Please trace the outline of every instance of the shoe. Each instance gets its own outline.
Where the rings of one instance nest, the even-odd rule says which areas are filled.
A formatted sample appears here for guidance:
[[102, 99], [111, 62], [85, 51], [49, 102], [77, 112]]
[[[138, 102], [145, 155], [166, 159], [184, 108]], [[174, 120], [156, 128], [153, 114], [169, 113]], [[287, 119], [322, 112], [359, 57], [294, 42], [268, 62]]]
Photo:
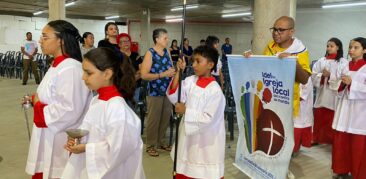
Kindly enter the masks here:
[[287, 179], [295, 179], [295, 177], [293, 173], [289, 170], [287, 174]]
[[345, 179], [349, 178], [349, 175], [347, 174], [335, 174], [335, 176], [334, 174], [332, 178], [335, 179]]
[[22, 85], [26, 85], [25, 81], [24, 83], [23, 81]]

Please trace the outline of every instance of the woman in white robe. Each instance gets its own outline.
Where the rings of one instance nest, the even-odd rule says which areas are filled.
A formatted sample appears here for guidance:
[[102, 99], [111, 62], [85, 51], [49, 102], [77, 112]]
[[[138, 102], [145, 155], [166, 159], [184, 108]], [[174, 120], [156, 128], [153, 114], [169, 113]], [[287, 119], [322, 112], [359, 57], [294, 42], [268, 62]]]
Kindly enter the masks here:
[[118, 57], [112, 50], [105, 48], [98, 48], [90, 51], [84, 55], [83, 68], [84, 72], [83, 79], [89, 88], [98, 92], [98, 95], [93, 98], [91, 102], [88, 110], [79, 128], [90, 131], [88, 135], [82, 138], [81, 143], [76, 145], [73, 138], [69, 138], [68, 143], [64, 146], [68, 151], [72, 153], [61, 178], [64, 179], [145, 179], [142, 163], [142, 155], [143, 143], [140, 135], [141, 127], [141, 123], [139, 118], [127, 104], [123, 96], [129, 99], [133, 97], [135, 81], [133, 70], [128, 73], [125, 69], [121, 70], [121, 61]]
[[339, 98], [337, 102], [336, 109], [332, 126], [335, 131], [332, 152], [332, 166], [333, 172], [342, 177], [351, 173], [353, 178], [357, 179], [366, 178], [366, 117], [366, 55], [366, 38], [359, 37], [351, 40], [349, 48], [349, 54], [352, 59], [347, 66], [340, 70], [337, 76], [342, 82], [339, 88]]
[[340, 69], [347, 65], [348, 65], [348, 61], [343, 58], [343, 48], [342, 43], [339, 39], [335, 38], [330, 38], [327, 43], [327, 48], [326, 55], [317, 61], [314, 65], [312, 69], [313, 73], [311, 77], [313, 84], [316, 89], [316, 97], [314, 105], [314, 118], [313, 141], [315, 143], [328, 144], [332, 144], [333, 140], [333, 133], [332, 125], [334, 114], [335, 107], [335, 103], [337, 92], [341, 80], [336, 78], [336, 75]]
[[65, 130], [80, 125], [80, 121], [91, 98], [91, 93], [82, 81], [81, 55], [77, 39], [80, 38], [78, 31], [73, 25], [66, 21], [59, 20], [49, 22], [43, 29], [41, 37], [39, 41], [43, 53], [54, 57], [52, 65], [41, 82], [32, 98], [32, 102], [34, 106], [34, 122], [26, 167], [26, 173], [33, 175], [32, 179], [45, 178], [43, 179], [54, 178], [60, 178], [68, 158], [67, 152], [63, 148], [64, 141], [67, 137]]

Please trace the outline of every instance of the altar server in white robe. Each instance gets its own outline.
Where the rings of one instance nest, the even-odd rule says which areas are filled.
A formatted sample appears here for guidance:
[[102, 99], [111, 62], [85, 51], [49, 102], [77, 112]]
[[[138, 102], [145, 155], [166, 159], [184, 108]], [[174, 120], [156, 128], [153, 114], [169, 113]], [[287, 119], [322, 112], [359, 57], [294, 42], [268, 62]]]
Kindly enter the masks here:
[[325, 56], [318, 60], [314, 65], [312, 71], [313, 71], [312, 78], [313, 84], [316, 89], [316, 99], [314, 105], [314, 120], [313, 137], [313, 141], [316, 145], [317, 143], [326, 144], [332, 144], [333, 140], [333, 135], [334, 131], [332, 128], [333, 116], [334, 118], [335, 102], [338, 88], [341, 80], [336, 78], [337, 72], [344, 66], [348, 65], [348, 61], [343, 58], [343, 48], [342, 43], [339, 39], [335, 38], [330, 38], [327, 43], [327, 48]]
[[294, 155], [295, 154], [299, 151], [301, 145], [302, 146], [307, 147], [311, 147], [312, 137], [313, 115], [313, 87], [311, 78], [309, 78], [307, 84], [300, 84], [300, 115], [294, 119], [294, 137], [295, 143], [293, 151]]
[[[178, 86], [179, 80], [179, 73], [176, 74], [167, 91], [168, 98], [175, 105], [175, 109], [178, 114], [183, 114], [179, 129], [179, 135], [177, 159], [177, 172], [176, 179], [204, 178], [207, 179], [218, 179], [223, 178], [224, 174], [225, 140], [225, 125], [224, 120], [225, 98], [220, 87], [211, 74], [211, 70], [216, 69], [217, 62], [219, 55], [216, 49], [206, 46], [200, 46], [195, 49], [193, 53], [193, 67], [195, 75], [188, 77], [182, 82], [182, 87]], [[179, 59], [178, 66], [179, 71], [184, 70], [185, 66], [184, 60]], [[178, 88], [182, 88], [182, 98], [180, 103], [177, 103], [178, 93]], [[174, 156], [174, 150], [172, 150], [172, 156]]]
[[339, 179], [350, 173], [354, 179], [362, 179], [366, 178], [366, 99], [366, 38], [359, 37], [351, 40], [349, 47], [349, 54], [352, 59], [346, 67], [340, 71], [339, 77], [342, 81], [339, 90], [339, 98], [336, 107], [333, 124], [332, 126], [335, 131], [332, 152], [332, 169]]
[[90, 51], [84, 55], [83, 66], [84, 73], [83, 78], [89, 89], [97, 91], [98, 95], [93, 98], [91, 102], [88, 110], [79, 128], [88, 130], [89, 134], [82, 139], [80, 144], [75, 145], [74, 139], [70, 137], [65, 147], [68, 151], [72, 153], [63, 173], [62, 179], [145, 179], [142, 163], [142, 155], [143, 143], [140, 135], [141, 127], [141, 123], [139, 118], [127, 104], [125, 99], [131, 100], [134, 93], [135, 80], [133, 68], [123, 68], [121, 61], [113, 51], [107, 48], [98, 48]]
[[82, 80], [81, 52], [80, 52], [78, 40], [80, 36], [77, 29], [71, 23], [62, 20], [50, 21], [43, 29], [41, 37], [39, 41], [43, 53], [55, 57], [51, 65], [37, 89], [37, 91], [32, 97], [32, 102], [34, 106], [34, 122], [26, 167], [26, 173], [31, 174], [33, 179], [37, 179], [60, 178], [67, 161], [68, 157], [67, 151], [63, 149], [64, 142], [67, 137], [65, 130], [69, 128], [73, 128], [80, 125], [81, 119], [91, 98], [91, 93]]

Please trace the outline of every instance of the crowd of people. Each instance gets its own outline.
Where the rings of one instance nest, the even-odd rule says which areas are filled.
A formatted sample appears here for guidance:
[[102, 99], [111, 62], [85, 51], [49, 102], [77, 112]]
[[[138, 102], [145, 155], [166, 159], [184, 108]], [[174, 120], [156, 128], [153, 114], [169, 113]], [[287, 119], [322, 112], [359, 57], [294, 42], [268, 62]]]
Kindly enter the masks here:
[[[223, 62], [227, 60], [226, 54], [232, 54], [233, 48], [228, 37], [219, 49], [219, 38], [211, 35], [200, 41], [200, 45], [195, 48], [189, 45], [188, 37], [183, 40], [183, 46], [179, 46], [175, 39], [170, 42], [167, 30], [162, 28], [155, 29], [152, 34], [154, 45], [142, 55], [131, 49], [132, 38], [129, 34], [119, 32], [117, 24], [110, 22], [105, 25], [105, 39], [99, 41], [96, 49], [94, 45], [94, 35], [90, 32], [86, 32], [81, 36], [77, 28], [67, 21], [57, 20], [49, 22], [43, 29], [39, 43], [43, 53], [54, 58], [51, 66], [42, 80], [35, 76], [38, 87], [31, 99], [24, 99], [31, 101], [34, 107], [34, 124], [26, 168], [26, 172], [34, 178], [113, 178], [140, 179], [145, 178], [142, 163], [143, 142], [140, 135], [141, 129], [141, 121], [134, 111], [134, 107], [139, 100], [142, 80], [147, 81], [147, 113], [145, 151], [149, 156], [158, 157], [160, 151], [174, 151], [165, 140], [165, 134], [173, 111], [184, 116], [180, 123], [177, 165], [177, 178], [206, 178], [219, 179], [224, 177], [225, 140], [226, 136], [224, 119], [225, 99], [222, 90], [226, 84], [221, 70]], [[283, 16], [276, 20], [271, 30], [273, 40], [268, 43], [262, 54], [282, 58], [290, 56], [297, 56], [293, 101], [294, 135], [295, 144], [293, 155], [297, 154], [301, 145], [308, 147], [319, 144], [332, 144], [332, 169], [338, 179], [350, 174], [355, 178], [366, 178], [366, 128], [363, 121], [366, 104], [366, 77], [366, 39], [361, 37], [352, 39], [349, 44], [349, 60], [343, 57], [343, 43], [337, 38], [328, 39], [325, 56], [316, 61], [311, 70], [308, 50], [300, 40], [294, 37], [295, 23], [291, 17]], [[22, 46], [24, 70], [23, 84], [27, 84], [27, 74], [34, 55], [38, 47], [29, 32]], [[65, 131], [72, 128], [88, 130], [89, 134], [81, 139], [81, 143], [75, 143], [75, 138], [66, 135]], [[181, 76], [180, 72], [187, 73], [187, 67], [193, 68], [194, 74]], [[181, 92], [181, 102], [177, 101], [179, 88]], [[313, 88], [316, 88], [315, 102], [313, 102]], [[247, 51], [243, 56], [248, 57], [253, 54]]]

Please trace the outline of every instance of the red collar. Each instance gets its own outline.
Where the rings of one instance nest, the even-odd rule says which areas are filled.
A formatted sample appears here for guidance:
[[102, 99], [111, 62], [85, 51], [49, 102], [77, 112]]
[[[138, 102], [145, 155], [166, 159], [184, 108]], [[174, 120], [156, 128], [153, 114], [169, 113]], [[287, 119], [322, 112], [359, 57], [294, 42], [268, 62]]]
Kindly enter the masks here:
[[107, 101], [111, 98], [113, 97], [120, 96], [122, 97], [122, 95], [121, 95], [116, 87], [117, 86], [112, 85], [112, 86], [103, 87], [98, 89], [97, 91], [99, 95], [98, 98], [98, 99], [102, 100]]
[[55, 58], [54, 59], [52, 66], [52, 67], [56, 67], [63, 61], [67, 58], [69, 57], [65, 55], [60, 55], [62, 56], [59, 56]]
[[206, 88], [211, 82], [215, 81], [215, 79], [212, 75], [211, 77], [199, 77], [196, 83], [197, 85], [198, 86], [202, 88]]
[[337, 55], [338, 54], [328, 54], [326, 57], [327, 60], [332, 60], [336, 59]]
[[349, 67], [350, 71], [358, 71], [362, 66], [366, 64], [366, 61], [364, 59], [360, 59], [360, 60], [355, 61], [357, 62], [350, 61], [349, 63]]

